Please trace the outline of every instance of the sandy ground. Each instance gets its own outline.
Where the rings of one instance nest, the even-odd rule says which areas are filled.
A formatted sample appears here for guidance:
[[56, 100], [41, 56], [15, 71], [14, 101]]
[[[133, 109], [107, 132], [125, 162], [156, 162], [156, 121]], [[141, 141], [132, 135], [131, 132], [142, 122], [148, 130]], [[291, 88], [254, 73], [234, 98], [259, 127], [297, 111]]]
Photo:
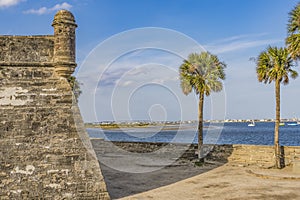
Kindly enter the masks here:
[[101, 166], [102, 172], [105, 179], [108, 191], [112, 199], [131, 199], [135, 200], [152, 199], [186, 200], [193, 199], [197, 200], [206, 199], [296, 199], [300, 199], [300, 173], [293, 172], [291, 168], [286, 168], [282, 170], [270, 169], [263, 169], [252, 167], [244, 167], [234, 166], [230, 163], [221, 163], [208, 161], [204, 166], [196, 166], [193, 162], [185, 160], [173, 160], [172, 155], [168, 157], [158, 155], [138, 154], [133, 154], [129, 152], [117, 150], [113, 150], [113, 146], [108, 146], [103, 149], [103, 144], [94, 140], [92, 142]]
[[230, 200], [249, 199], [285, 199], [300, 199], [300, 174], [292, 173], [290, 169], [278, 170], [270, 169], [266, 170], [255, 168], [234, 167], [228, 164], [222, 166], [205, 173], [180, 181], [173, 184], [128, 197], [122, 198], [124, 200], [161, 199], [180, 199], [189, 200], [196, 199], [194, 200], [207, 199], [226, 199]]

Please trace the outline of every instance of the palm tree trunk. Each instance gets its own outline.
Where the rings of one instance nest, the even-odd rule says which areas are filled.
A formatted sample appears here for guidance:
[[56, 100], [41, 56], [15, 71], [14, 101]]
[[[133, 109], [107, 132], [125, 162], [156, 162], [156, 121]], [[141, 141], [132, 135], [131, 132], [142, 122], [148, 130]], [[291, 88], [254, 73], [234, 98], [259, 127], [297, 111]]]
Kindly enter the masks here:
[[204, 93], [200, 93], [199, 95], [199, 99], [198, 114], [198, 158], [200, 162], [202, 162], [204, 161], [203, 148], [203, 113], [204, 97]]
[[280, 116], [280, 81], [278, 80], [276, 80], [275, 85], [276, 104], [276, 117], [275, 126], [274, 139], [275, 157], [275, 164], [276, 168], [281, 168], [281, 163], [280, 165], [281, 158], [281, 154], [279, 142], [279, 134]]

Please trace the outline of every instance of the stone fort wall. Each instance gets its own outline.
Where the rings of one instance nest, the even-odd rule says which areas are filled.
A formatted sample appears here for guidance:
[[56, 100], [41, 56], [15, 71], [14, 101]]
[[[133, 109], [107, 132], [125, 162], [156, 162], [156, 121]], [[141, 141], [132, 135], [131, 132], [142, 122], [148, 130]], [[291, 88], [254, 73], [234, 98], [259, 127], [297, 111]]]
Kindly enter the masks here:
[[75, 31], [76, 25], [73, 15], [64, 9], [56, 14], [52, 25], [54, 29], [54, 35], [36, 36], [0, 36], [0, 162], [0, 199], [109, 199], [105, 184], [99, 164], [84, 127], [79, 110], [73, 98], [73, 94], [67, 79], [73, 72], [76, 66], [75, 59]]

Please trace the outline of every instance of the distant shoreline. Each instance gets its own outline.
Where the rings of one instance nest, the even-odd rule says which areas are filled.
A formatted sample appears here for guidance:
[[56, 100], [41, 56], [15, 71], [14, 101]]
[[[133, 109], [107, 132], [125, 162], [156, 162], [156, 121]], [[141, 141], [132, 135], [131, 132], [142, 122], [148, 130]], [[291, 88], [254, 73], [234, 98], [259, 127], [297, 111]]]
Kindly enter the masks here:
[[89, 128], [100, 128], [104, 130], [120, 129], [125, 128], [156, 128], [162, 130], [184, 130], [191, 127], [183, 126], [179, 126], [179, 124], [175, 125], [166, 125], [160, 124], [152, 125], [154, 124], [148, 125], [143, 125], [145, 124], [140, 125], [124, 124], [110, 124], [108, 125], [87, 125], [84, 127]]
[[[85, 123], [85, 127], [87, 128], [91, 128], [112, 129], [133, 128], [152, 128], [163, 127], [160, 129], [165, 130], [173, 130], [184, 129], [188, 128], [185, 126], [189, 126], [196, 125], [199, 123], [196, 121], [190, 121], [186, 122], [186, 121], [181, 122], [177, 121], [175, 122], [109, 122], [89, 123]], [[276, 121], [272, 119], [265, 119], [261, 120], [255, 119], [257, 120], [207, 120], [203, 122], [206, 123], [251, 123], [252, 121], [256, 122], [269, 123], [273, 123]], [[291, 123], [296, 123], [300, 121], [300, 120], [296, 119], [282, 119], [281, 122], [286, 123], [290, 122]]]

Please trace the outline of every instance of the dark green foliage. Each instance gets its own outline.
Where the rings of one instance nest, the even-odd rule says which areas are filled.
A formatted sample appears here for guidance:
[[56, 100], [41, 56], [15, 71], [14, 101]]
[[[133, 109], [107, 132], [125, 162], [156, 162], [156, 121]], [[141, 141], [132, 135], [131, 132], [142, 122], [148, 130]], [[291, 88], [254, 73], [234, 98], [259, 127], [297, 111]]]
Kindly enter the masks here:
[[181, 65], [179, 70], [180, 74], [181, 86], [183, 93], [187, 95], [194, 89], [196, 94], [202, 93], [209, 96], [212, 91], [217, 92], [221, 91], [223, 87], [222, 82], [225, 78], [225, 74], [224, 70], [226, 67], [226, 63], [220, 62], [217, 56], [209, 53], [210, 52], [203, 52], [199, 54], [195, 53], [190, 54], [187, 60], [184, 60], [183, 64]]
[[286, 48], [268, 47], [266, 51], [264, 51], [258, 56], [257, 61], [257, 65], [256, 70], [258, 79], [260, 82], [269, 83], [274, 82], [277, 80], [285, 85], [289, 83], [289, 77], [293, 78], [294, 80], [298, 75], [298, 73], [294, 70], [291, 68], [295, 65], [292, 58], [289, 54], [288, 50]]
[[300, 4], [299, 2], [289, 14], [288, 31], [288, 36], [286, 40], [287, 48], [293, 59], [299, 59], [300, 57]]
[[82, 92], [80, 88], [80, 84], [77, 80], [75, 76], [70, 76], [68, 79], [68, 81], [71, 87], [75, 97], [75, 98], [77, 102], [80, 95]]

